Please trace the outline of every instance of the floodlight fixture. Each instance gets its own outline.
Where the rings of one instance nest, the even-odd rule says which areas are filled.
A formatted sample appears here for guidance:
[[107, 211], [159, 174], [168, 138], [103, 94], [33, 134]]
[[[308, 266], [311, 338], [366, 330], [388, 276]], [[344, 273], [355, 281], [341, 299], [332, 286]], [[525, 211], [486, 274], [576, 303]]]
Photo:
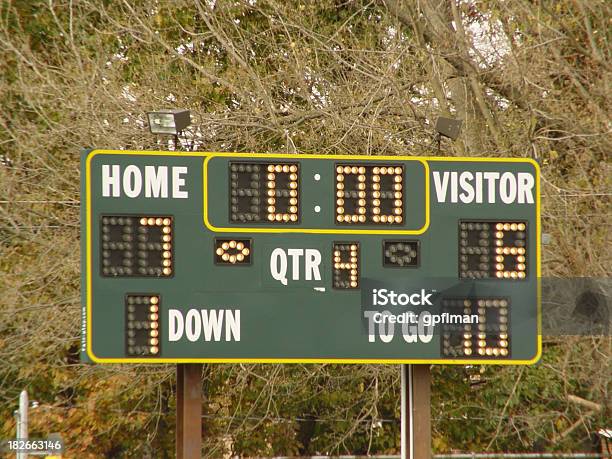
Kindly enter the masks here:
[[435, 127], [436, 130], [439, 135], [447, 137], [453, 140], [453, 141], [457, 139], [460, 133], [462, 124], [462, 120], [452, 119], [451, 118], [439, 117], [437, 120]]
[[151, 133], [156, 134], [178, 135], [182, 131], [191, 124], [190, 111], [183, 109], [166, 109], [153, 112], [148, 112], [147, 114]]

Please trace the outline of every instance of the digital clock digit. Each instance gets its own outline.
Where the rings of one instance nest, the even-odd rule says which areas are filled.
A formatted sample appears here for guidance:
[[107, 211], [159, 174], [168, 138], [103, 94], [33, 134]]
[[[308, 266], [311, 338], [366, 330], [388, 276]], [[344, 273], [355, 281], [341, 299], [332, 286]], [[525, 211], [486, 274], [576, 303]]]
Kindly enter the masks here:
[[299, 223], [299, 163], [268, 163], [246, 162], [233, 162], [229, 164], [230, 176], [230, 219], [232, 223]]
[[404, 205], [403, 193], [404, 183], [404, 167], [397, 165], [362, 165], [337, 164], [335, 170], [336, 174], [335, 181], [336, 202], [335, 211], [336, 224], [384, 224], [397, 225], [403, 223]]

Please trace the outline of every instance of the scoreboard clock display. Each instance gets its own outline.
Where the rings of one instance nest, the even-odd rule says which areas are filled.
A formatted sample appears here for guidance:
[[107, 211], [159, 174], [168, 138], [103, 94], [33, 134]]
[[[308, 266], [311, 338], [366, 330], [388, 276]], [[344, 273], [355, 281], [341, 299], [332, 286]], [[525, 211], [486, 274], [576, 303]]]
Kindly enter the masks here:
[[416, 363], [533, 363], [539, 358], [541, 345], [539, 322], [539, 168], [529, 159], [387, 157], [89, 150], [82, 153], [82, 230], [83, 359], [101, 363], [259, 362]]

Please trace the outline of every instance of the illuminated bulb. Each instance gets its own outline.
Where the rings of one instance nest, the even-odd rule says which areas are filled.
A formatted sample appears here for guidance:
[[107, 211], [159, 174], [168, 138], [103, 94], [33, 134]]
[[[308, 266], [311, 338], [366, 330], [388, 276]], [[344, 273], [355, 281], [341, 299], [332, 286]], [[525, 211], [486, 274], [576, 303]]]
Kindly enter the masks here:
[[343, 219], [342, 215], [337, 215], [337, 217], [336, 217], [338, 222], [342, 222], [343, 220]]
[[171, 232], [171, 228], [168, 226], [164, 226], [162, 230], [163, 233], [165, 234], [169, 234]]
[[282, 168], [282, 172], [287, 173], [289, 172], [289, 166], [287, 165], [283, 165]]
[[269, 173], [270, 172], [274, 172], [275, 169], [273, 165], [268, 165], [267, 169]]
[[234, 264], [236, 262], [237, 258], [235, 255], [230, 255], [229, 260], [230, 263]]
[[395, 171], [394, 169], [395, 174], [399, 174], [398, 175], [402, 173], [402, 168], [400, 167], [395, 167]]
[[149, 319], [152, 321], [157, 321], [159, 317], [158, 314], [154, 313], [152, 314], [150, 314]]
[[491, 356], [493, 352], [492, 348], [487, 348], [486, 347], [485, 352], [487, 356]]
[[292, 214], [290, 217], [290, 219], [292, 222], [296, 222], [298, 218], [296, 214]]
[[155, 221], [155, 225], [157, 226], [161, 226], [163, 222], [163, 219], [161, 218], [156, 218]]
[[164, 218], [162, 222], [163, 225], [168, 226], [171, 224], [171, 219], [169, 218]]
[[148, 218], [147, 223], [147, 224], [151, 226], [155, 224], [155, 219], [153, 218]]
[[166, 267], [170, 267], [171, 265], [171, 260], [169, 259], [164, 259], [166, 260], [162, 260], [162, 266]]
[[519, 272], [518, 274], [518, 278], [520, 279], [524, 279], [526, 276], [525, 272]]
[[497, 223], [496, 226], [496, 230], [503, 230], [504, 226], [502, 223]]
[[246, 247], [242, 249], [242, 255], [247, 256], [249, 255], [250, 251], [250, 249]]
[[466, 356], [470, 356], [472, 353], [472, 349], [470, 348], [466, 348], [464, 349], [464, 353]]
[[158, 297], [151, 297], [149, 300], [151, 304], [155, 305], [158, 304], [159, 301]]
[[151, 322], [150, 324], [150, 328], [153, 329], [158, 329], [159, 326], [157, 322]]
[[150, 311], [150, 312], [157, 313], [159, 309], [159, 307], [155, 305], [153, 305], [149, 307]]
[[159, 335], [159, 334], [158, 330], [151, 330], [150, 332], [150, 336], [153, 337], [158, 337]]
[[394, 179], [395, 182], [400, 182], [402, 181], [402, 177], [400, 176], [395, 176]]
[[223, 261], [228, 261], [229, 259], [229, 254], [227, 253], [223, 253], [223, 255], [221, 257]]
[[510, 225], [509, 223], [505, 223], [503, 226], [503, 230], [505, 231], [509, 231], [510, 229]]
[[140, 220], [140, 224], [144, 226], [148, 225], [147, 224], [147, 219], [145, 218], [141, 218]]
[[297, 165], [291, 165], [289, 169], [291, 173], [292, 172], [297, 172], [298, 168], [297, 169]]
[[380, 168], [376, 167], [373, 168], [373, 173], [375, 174], [379, 174], [380, 172]]
[[508, 354], [508, 350], [504, 348], [500, 350], [500, 355], [503, 356], [507, 356]]
[[282, 216], [281, 214], [278, 214], [274, 215], [274, 217], [276, 221], [280, 221], [282, 220]]
[[268, 214], [268, 220], [273, 221], [274, 221], [275, 217], [273, 214]]
[[151, 354], [157, 354], [159, 350], [160, 349], [156, 346], [151, 346], [150, 349]]
[[379, 175], [375, 175], [372, 177], [372, 181], [375, 182], [380, 182], [380, 177]]
[[283, 221], [288, 222], [290, 217], [289, 214], [283, 214], [282, 217]]
[[152, 345], [157, 345], [159, 344], [159, 340], [157, 338], [153, 338], [149, 340], [149, 344]]
[[526, 229], [526, 225], [524, 223], [520, 223], [517, 225], [517, 229], [520, 231], [524, 231]]
[[495, 237], [499, 239], [503, 238], [504, 233], [500, 231], [495, 233]]
[[385, 167], [383, 167], [380, 169], [380, 173], [384, 175], [387, 174], [387, 168]]
[[349, 166], [345, 166], [343, 171], [344, 171], [345, 174], [350, 174], [351, 172], [351, 168]]
[[341, 166], [337, 166], [339, 167], [336, 167], [336, 171], [339, 175], [340, 174], [343, 172], [343, 168]]
[[172, 272], [172, 270], [170, 268], [166, 267], [165, 269], [164, 267], [162, 271], [164, 275], [169, 276]]
[[510, 226], [510, 228], [512, 231], [516, 231], [517, 229], [517, 225], [516, 223], [512, 223]]
[[371, 218], [373, 218], [373, 221], [377, 223], [380, 222], [380, 217], [377, 215], [375, 215]]
[[282, 172], [282, 167], [281, 165], [277, 165], [274, 167], [274, 171], [279, 173]]
[[297, 182], [290, 182], [289, 184], [289, 188], [293, 190], [297, 189], [298, 185]]
[[292, 205], [297, 205], [298, 200], [295, 198], [290, 198], [289, 200], [289, 204]]
[[479, 348], [478, 350], [478, 354], [482, 356], [483, 355], [485, 354], [485, 350], [483, 348]]
[[165, 251], [162, 253], [162, 257], [167, 259], [171, 258], [171, 252], [169, 251]]
[[361, 222], [362, 223], [366, 221], [366, 217], [364, 215], [360, 215], [359, 218], [359, 222]]

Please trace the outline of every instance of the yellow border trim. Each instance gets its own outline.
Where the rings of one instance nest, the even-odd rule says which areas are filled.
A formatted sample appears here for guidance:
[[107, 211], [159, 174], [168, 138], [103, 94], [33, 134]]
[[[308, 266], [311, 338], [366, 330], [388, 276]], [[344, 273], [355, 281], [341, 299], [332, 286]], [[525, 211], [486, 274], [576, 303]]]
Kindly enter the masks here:
[[[541, 313], [541, 240], [540, 167], [536, 161], [526, 158], [486, 158], [464, 157], [432, 157], [337, 155], [269, 154], [182, 152], [120, 150], [92, 150], [87, 155], [85, 170], [86, 198], [86, 289], [87, 314], [86, 327], [86, 348], [88, 357], [95, 363], [141, 363], [145, 364], [178, 363], [322, 363], [345, 364], [475, 364], [498, 365], [527, 365], [536, 363], [542, 356]], [[536, 253], [537, 289], [537, 353], [532, 359], [503, 361], [494, 360], [458, 359], [329, 359], [303, 358], [278, 359], [262, 358], [258, 359], [246, 358], [189, 358], [163, 359], [98, 358], [92, 351], [92, 329], [90, 320], [92, 303], [92, 250], [91, 199], [90, 181], [91, 175], [91, 160], [99, 154], [155, 156], [190, 156], [210, 158], [216, 156], [306, 158], [388, 160], [418, 160], [424, 163], [427, 169], [427, 186], [429, 191], [429, 169], [427, 161], [466, 162], [529, 163], [533, 165], [536, 173]], [[429, 197], [426, 208], [427, 216], [427, 228], [429, 224]]]
[[[289, 154], [275, 154], [213, 153], [206, 158], [203, 167], [203, 182], [204, 192], [203, 206], [204, 224], [211, 232], [256, 233], [277, 233], [324, 234], [366, 234], [419, 235], [425, 233], [430, 223], [430, 200], [429, 165], [425, 159], [417, 157], [376, 156], [354, 155], [311, 155]], [[424, 168], [425, 178], [425, 221], [423, 226], [418, 230], [392, 229], [385, 230], [371, 229], [347, 229], [340, 226], [334, 229], [278, 227], [274, 228], [248, 227], [215, 227], [208, 218], [208, 193], [206, 193], [208, 185], [208, 176], [207, 171], [209, 161], [216, 157], [232, 157], [297, 159], [295, 158], [312, 159], [366, 160], [371, 161], [416, 161], [422, 164]]]

